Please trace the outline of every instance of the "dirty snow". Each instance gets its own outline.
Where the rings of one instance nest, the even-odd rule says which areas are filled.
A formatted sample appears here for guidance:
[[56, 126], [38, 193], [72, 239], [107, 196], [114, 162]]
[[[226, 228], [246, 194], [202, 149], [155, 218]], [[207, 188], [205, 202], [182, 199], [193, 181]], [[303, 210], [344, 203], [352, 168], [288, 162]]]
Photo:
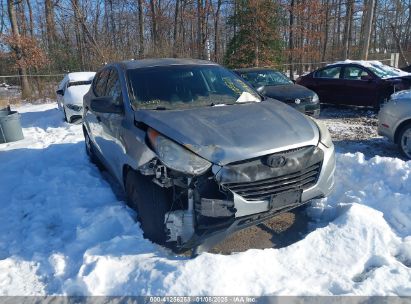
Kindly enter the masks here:
[[[133, 211], [127, 208], [108, 178], [89, 162], [84, 150], [81, 126], [65, 124], [55, 104], [27, 105], [17, 108], [22, 114], [25, 140], [0, 146], [0, 295], [33, 295], [56, 294], [79, 295], [342, 295], [411, 295], [411, 162], [395, 157], [374, 156], [380, 152], [385, 153], [383, 149], [374, 154], [351, 151], [361, 147], [368, 135], [379, 140], [381, 145], [389, 144], [371, 132], [350, 146], [347, 142], [349, 136], [336, 140], [337, 154], [336, 190], [330, 197], [313, 203], [307, 210], [310, 221], [310, 230], [301, 240], [281, 249], [250, 250], [229, 255], [204, 253], [194, 259], [176, 255], [144, 239]], [[342, 118], [331, 119], [331, 111], [324, 113], [329, 126], [340, 119], [339, 133], [343, 133], [351, 125]], [[374, 119], [371, 114], [364, 119]]]

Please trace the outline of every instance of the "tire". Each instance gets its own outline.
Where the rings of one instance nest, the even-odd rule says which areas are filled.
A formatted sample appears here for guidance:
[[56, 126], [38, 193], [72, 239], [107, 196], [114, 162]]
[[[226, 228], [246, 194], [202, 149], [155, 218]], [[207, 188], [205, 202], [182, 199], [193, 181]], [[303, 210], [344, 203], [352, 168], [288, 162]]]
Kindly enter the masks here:
[[127, 173], [125, 181], [125, 188], [129, 206], [137, 212], [137, 217], [143, 231], [145, 237], [158, 244], [165, 245], [166, 239], [166, 235], [164, 221], [166, 212], [168, 212], [170, 208], [168, 192], [166, 189], [162, 188], [155, 184], [148, 178], [130, 169]]
[[64, 117], [64, 121], [68, 123], [71, 123], [71, 119], [68, 119], [65, 109], [65, 107], [63, 104], [63, 111]]
[[91, 162], [95, 164], [100, 168], [101, 167], [101, 163], [96, 154], [94, 145], [93, 144], [87, 132], [83, 129], [84, 136], [85, 140], [85, 147], [86, 153], [88, 156]]
[[398, 144], [400, 149], [404, 156], [405, 156], [409, 159], [411, 159], [411, 123], [407, 124], [401, 128], [398, 139]]

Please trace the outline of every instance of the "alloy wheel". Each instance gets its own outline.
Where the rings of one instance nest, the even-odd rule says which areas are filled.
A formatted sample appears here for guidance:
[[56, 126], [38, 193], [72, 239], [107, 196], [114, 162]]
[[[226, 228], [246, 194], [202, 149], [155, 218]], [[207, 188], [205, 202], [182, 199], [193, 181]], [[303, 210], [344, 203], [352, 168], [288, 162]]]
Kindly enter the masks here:
[[402, 133], [401, 142], [400, 141], [402, 151], [407, 157], [411, 159], [411, 127], [409, 127]]

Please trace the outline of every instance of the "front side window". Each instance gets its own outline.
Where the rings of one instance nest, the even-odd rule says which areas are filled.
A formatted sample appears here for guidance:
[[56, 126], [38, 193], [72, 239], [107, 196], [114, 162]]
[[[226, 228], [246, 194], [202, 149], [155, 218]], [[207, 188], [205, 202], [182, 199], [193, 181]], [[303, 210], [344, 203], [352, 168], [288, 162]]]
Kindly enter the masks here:
[[287, 77], [282, 73], [277, 71], [266, 70], [266, 71], [251, 72], [241, 73], [241, 77], [248, 81], [250, 83], [256, 88], [264, 86], [271, 86], [288, 84], [292, 84], [293, 82]]
[[239, 77], [235, 75], [231, 72], [219, 66], [209, 65], [180, 65], [176, 66], [163, 66], [128, 70], [127, 75], [133, 108], [148, 109], [172, 109], [189, 108], [220, 104], [233, 104], [237, 102], [257, 102], [261, 101], [259, 95]]
[[359, 67], [351, 66], [352, 67], [347, 66], [344, 70], [344, 79], [351, 80], [360, 80], [372, 78], [372, 76], [365, 70]]
[[94, 93], [97, 97], [105, 96], [106, 87], [108, 79], [110, 73], [110, 69], [106, 68], [97, 74], [93, 87]]
[[323, 69], [316, 72], [314, 75], [315, 78], [332, 78], [336, 79], [340, 78], [341, 67], [329, 67], [324, 69]]
[[110, 73], [109, 80], [108, 78], [105, 96], [109, 96], [113, 97], [113, 100], [116, 105], [122, 105], [122, 101], [121, 86], [117, 71], [113, 68]]

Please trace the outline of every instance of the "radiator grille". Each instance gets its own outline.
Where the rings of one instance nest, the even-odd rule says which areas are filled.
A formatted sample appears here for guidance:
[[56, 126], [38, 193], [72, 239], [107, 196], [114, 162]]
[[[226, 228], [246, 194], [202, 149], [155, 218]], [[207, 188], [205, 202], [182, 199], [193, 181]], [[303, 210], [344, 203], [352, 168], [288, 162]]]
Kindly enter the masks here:
[[307, 189], [316, 184], [321, 170], [321, 163], [317, 163], [300, 171], [280, 176], [251, 182], [233, 183], [225, 183], [223, 186], [248, 200], [264, 200], [268, 199], [273, 195], [292, 190]]

